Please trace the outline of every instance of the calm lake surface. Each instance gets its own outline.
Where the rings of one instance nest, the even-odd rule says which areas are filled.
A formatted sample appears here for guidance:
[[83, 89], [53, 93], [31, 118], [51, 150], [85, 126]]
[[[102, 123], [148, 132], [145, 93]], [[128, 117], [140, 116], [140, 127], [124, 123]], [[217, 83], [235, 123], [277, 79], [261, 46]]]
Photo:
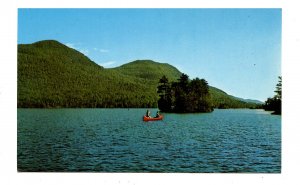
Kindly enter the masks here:
[[[233, 109], [225, 110], [216, 109], [213, 113], [197, 114], [164, 114], [164, 120], [152, 122], [142, 122], [142, 116], [147, 109], [18, 109], [18, 119], [17, 158], [19, 171], [34, 171], [77, 172], [81, 171], [88, 172], [195, 172], [199, 173], [210, 172], [281, 173], [281, 116], [271, 114], [262, 110]], [[157, 110], [150, 109], [153, 116]]]

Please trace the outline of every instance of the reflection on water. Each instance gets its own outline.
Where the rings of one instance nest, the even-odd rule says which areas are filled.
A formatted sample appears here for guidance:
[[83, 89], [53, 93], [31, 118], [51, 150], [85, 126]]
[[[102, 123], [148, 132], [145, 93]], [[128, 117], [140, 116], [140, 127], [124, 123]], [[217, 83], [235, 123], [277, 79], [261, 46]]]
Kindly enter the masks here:
[[[131, 172], [242, 172], [277, 173], [281, 172], [281, 117], [261, 110], [216, 110], [212, 113], [202, 114], [164, 114], [164, 121], [143, 122], [142, 117], [146, 109], [18, 109], [18, 171], [59, 171]], [[154, 108], [151, 112], [155, 112]]]

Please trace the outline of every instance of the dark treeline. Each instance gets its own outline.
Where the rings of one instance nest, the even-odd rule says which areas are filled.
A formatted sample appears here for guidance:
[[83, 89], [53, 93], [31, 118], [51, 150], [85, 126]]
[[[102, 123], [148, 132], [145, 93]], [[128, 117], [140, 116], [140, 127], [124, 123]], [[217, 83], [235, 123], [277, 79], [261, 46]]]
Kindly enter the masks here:
[[188, 113], [193, 112], [209, 112], [213, 111], [213, 107], [211, 101], [208, 84], [206, 80], [197, 78], [190, 81], [188, 75], [182, 74], [180, 78], [177, 82], [170, 83], [168, 79], [165, 75], [160, 79], [158, 88], [158, 92], [160, 97], [158, 101], [158, 106], [161, 111], [166, 112]]
[[270, 111], [274, 111], [273, 114], [281, 114], [281, 109], [282, 93], [282, 78], [281, 76], [277, 77], [279, 78], [278, 82], [276, 86], [276, 90], [274, 91], [276, 94], [275, 96], [266, 100], [264, 105], [263, 106], [264, 109]]

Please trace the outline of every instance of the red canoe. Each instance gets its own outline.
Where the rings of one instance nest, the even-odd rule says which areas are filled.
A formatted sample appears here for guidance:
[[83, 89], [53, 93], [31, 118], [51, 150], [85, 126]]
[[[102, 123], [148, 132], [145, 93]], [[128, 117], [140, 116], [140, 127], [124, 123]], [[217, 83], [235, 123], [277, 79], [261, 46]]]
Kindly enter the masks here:
[[161, 115], [158, 117], [151, 118], [149, 117], [143, 116], [143, 121], [156, 121], [164, 119], [163, 118], [163, 116]]

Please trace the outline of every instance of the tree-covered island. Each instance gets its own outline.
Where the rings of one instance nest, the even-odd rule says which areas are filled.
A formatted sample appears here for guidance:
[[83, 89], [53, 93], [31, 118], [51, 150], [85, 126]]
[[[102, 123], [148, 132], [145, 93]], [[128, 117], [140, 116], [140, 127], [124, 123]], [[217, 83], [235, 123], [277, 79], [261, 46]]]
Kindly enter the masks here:
[[158, 107], [161, 111], [166, 112], [188, 113], [191, 112], [209, 112], [213, 111], [213, 108], [209, 91], [209, 87], [207, 81], [204, 79], [197, 78], [190, 80], [187, 74], [182, 74], [177, 82], [170, 83], [167, 77], [163, 76], [159, 81], [158, 92], [159, 94]]

